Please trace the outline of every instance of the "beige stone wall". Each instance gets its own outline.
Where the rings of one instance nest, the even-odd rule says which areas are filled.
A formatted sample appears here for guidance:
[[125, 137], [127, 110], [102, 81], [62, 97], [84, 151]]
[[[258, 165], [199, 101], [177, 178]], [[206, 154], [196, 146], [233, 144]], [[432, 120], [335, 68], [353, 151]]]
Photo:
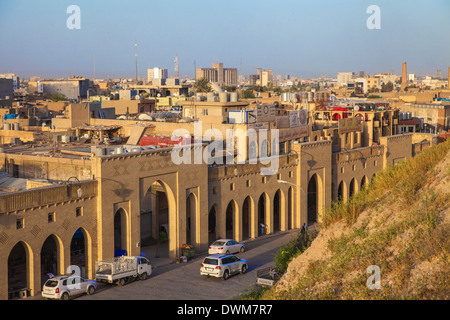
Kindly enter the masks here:
[[[97, 185], [95, 181], [81, 183], [83, 193], [80, 199], [76, 191], [80, 185], [70, 186], [69, 191], [67, 186], [46, 187], [0, 196], [0, 300], [8, 300], [8, 257], [16, 244], [22, 243], [26, 249], [27, 257], [27, 288], [31, 291], [31, 295], [38, 295], [41, 290], [41, 248], [48, 237], [54, 237], [58, 248], [57, 269], [60, 274], [64, 274], [71, 263], [70, 258], [70, 248], [73, 235], [78, 229], [82, 227], [85, 239], [87, 261], [86, 262], [85, 276], [92, 278], [94, 274], [97, 247], [96, 208]], [[16, 228], [17, 219], [23, 219], [24, 226], [21, 230]], [[55, 221], [49, 222], [48, 213], [54, 213]], [[81, 208], [82, 216], [76, 216], [77, 208]]]
[[[350, 185], [354, 185], [351, 192], [358, 192], [362, 185], [368, 184], [375, 174], [387, 166], [408, 158], [416, 151], [421, 151], [430, 144], [410, 147], [422, 137], [411, 135], [387, 136], [379, 139], [380, 145], [355, 148], [358, 144], [351, 144], [347, 150], [340, 136], [336, 145], [331, 139], [336, 130], [330, 127], [321, 135], [317, 135], [318, 141], [292, 144], [289, 155], [280, 156], [277, 170], [272, 175], [263, 176], [260, 169], [269, 166], [261, 164], [259, 159], [257, 164], [234, 164], [218, 166], [209, 166], [202, 160], [200, 164], [188, 163], [176, 164], [172, 162], [171, 149], [164, 149], [92, 158], [88, 160], [0, 153], [1, 171], [13, 172], [13, 165], [18, 165], [20, 177], [54, 179], [64, 181], [75, 175], [80, 180], [96, 179], [96, 182], [81, 182], [84, 187], [82, 200], [75, 196], [76, 189], [71, 189], [68, 195], [66, 185], [45, 188], [45, 192], [35, 189], [0, 197], [0, 262], [0, 299], [7, 298], [7, 257], [16, 243], [23, 241], [29, 253], [29, 285], [34, 295], [38, 293], [40, 286], [39, 251], [48, 235], [55, 235], [59, 245], [59, 270], [63, 272], [70, 262], [70, 241], [75, 231], [82, 226], [88, 240], [88, 276], [92, 277], [94, 261], [114, 256], [114, 217], [117, 212], [124, 212], [121, 220], [122, 248], [133, 256], [141, 253], [141, 213], [149, 209], [148, 192], [155, 182], [160, 183], [158, 189], [166, 194], [168, 202], [169, 256], [173, 259], [180, 256], [182, 244], [187, 243], [190, 231], [191, 244], [195, 246], [198, 252], [206, 252], [211, 236], [215, 239], [230, 235], [237, 240], [258, 238], [259, 198], [263, 198], [262, 205], [265, 209], [263, 220], [269, 234], [300, 227], [304, 223], [311, 223], [308, 213], [310, 207], [308, 193], [309, 185], [316, 181], [317, 222], [321, 222], [324, 210], [337, 198], [341, 182], [343, 200], [347, 201], [350, 195]], [[175, 129], [184, 128], [190, 133], [194, 133], [194, 124], [153, 123], [157, 126], [155, 132], [171, 134]], [[132, 124], [136, 122], [93, 119], [90, 125]], [[209, 213], [213, 207], [216, 212], [215, 234], [209, 235]], [[195, 155], [202, 154], [204, 146], [195, 146], [185, 151], [194, 162]], [[25, 229], [14, 230], [15, 221], [18, 216], [26, 218]], [[153, 215], [152, 235], [157, 235], [160, 221]], [[48, 224], [48, 212], [56, 212], [56, 223]], [[84, 213], [81, 217], [69, 216], [81, 205]], [[231, 229], [227, 230], [227, 206], [231, 208]], [[224, 132], [229, 126], [223, 125], [215, 127]], [[202, 133], [211, 128], [203, 124]], [[188, 231], [188, 212], [192, 230]]]
[[347, 201], [349, 199], [351, 192], [351, 184], [353, 187], [353, 192], [358, 192], [361, 188], [362, 185], [368, 184], [376, 173], [384, 168], [384, 158], [385, 150], [383, 146], [376, 146], [374, 147], [365, 147], [333, 154], [332, 165], [332, 177], [331, 196], [333, 201], [337, 201], [341, 195], [343, 201]]
[[91, 160], [84, 160], [63, 158], [29, 155], [25, 155], [5, 153], [0, 153], [0, 170], [13, 174], [13, 165], [17, 165], [18, 167], [20, 178], [41, 179], [47, 179], [61, 181], [66, 181], [71, 177], [75, 176], [80, 180], [88, 180], [93, 179], [91, 165]]
[[391, 166], [396, 164], [407, 159], [411, 158], [412, 154], [412, 148], [411, 150], [412, 142], [412, 134], [406, 134], [404, 135], [398, 135], [383, 137], [380, 138], [380, 144], [386, 148], [385, 153], [384, 163], [384, 167]]
[[196, 197], [196, 213], [192, 223], [197, 230], [193, 245], [202, 250], [207, 249], [207, 232], [208, 176], [206, 164], [183, 164], [177, 165], [172, 163], [170, 149], [159, 149], [161, 150], [115, 156], [106, 156], [94, 159], [94, 174], [100, 182], [100, 194], [103, 196], [98, 199], [98, 221], [102, 222], [99, 226], [99, 250], [98, 254], [101, 259], [111, 257], [114, 253], [114, 215], [119, 209], [123, 209], [126, 217], [122, 224], [124, 237], [121, 245], [131, 254], [140, 254], [140, 228], [139, 215], [143, 200], [147, 192], [154, 182], [159, 182], [163, 187], [168, 198], [169, 236], [169, 256], [174, 258], [180, 255], [181, 244], [186, 243], [186, 200], [192, 192]]

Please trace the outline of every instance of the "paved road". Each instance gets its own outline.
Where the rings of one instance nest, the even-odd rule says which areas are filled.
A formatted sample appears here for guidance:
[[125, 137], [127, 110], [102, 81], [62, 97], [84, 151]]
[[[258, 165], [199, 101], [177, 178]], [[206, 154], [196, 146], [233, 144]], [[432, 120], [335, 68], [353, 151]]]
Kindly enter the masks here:
[[100, 284], [96, 293], [91, 296], [84, 295], [77, 298], [83, 300], [230, 300], [235, 298], [255, 282], [257, 269], [273, 265], [273, 256], [281, 245], [288, 242], [299, 231], [292, 231], [255, 239], [246, 243], [246, 252], [238, 255], [248, 261], [249, 269], [245, 275], [238, 274], [225, 281], [221, 278], [201, 276], [199, 271], [201, 262], [206, 255], [200, 256], [184, 264], [171, 264], [157, 268], [149, 279], [130, 283], [122, 287]]

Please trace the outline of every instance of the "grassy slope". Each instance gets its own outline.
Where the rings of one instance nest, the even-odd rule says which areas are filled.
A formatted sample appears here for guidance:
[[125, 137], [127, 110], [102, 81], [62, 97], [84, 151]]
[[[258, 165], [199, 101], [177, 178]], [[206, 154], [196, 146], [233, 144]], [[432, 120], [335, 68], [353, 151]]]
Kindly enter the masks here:
[[[285, 276], [276, 287], [263, 293], [260, 299], [448, 299], [450, 295], [450, 277], [448, 255], [450, 250], [450, 141], [440, 144], [413, 158], [379, 173], [367, 189], [359, 192], [345, 204], [336, 204], [326, 212], [323, 225], [318, 237], [313, 241], [311, 247], [292, 261]], [[367, 268], [373, 264], [381, 269], [381, 289], [368, 289], [367, 282], [371, 274], [367, 274]]]

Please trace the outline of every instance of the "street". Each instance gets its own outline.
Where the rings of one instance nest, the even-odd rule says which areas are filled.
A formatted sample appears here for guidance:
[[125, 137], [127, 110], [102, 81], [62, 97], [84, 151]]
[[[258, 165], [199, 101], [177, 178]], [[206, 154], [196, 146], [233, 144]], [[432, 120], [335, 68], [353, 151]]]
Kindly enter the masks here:
[[103, 284], [99, 284], [96, 292], [93, 296], [84, 295], [75, 299], [84, 300], [229, 300], [234, 299], [256, 281], [256, 270], [273, 265], [273, 256], [281, 245], [288, 242], [293, 236], [297, 234], [298, 230], [294, 230], [273, 235], [262, 237], [246, 243], [246, 251], [238, 256], [247, 260], [249, 266], [248, 273], [235, 275], [226, 281], [220, 278], [201, 276], [199, 272], [200, 266], [206, 254], [197, 257], [186, 263], [178, 264], [174, 263], [157, 268], [148, 280], [132, 282], [122, 287]]

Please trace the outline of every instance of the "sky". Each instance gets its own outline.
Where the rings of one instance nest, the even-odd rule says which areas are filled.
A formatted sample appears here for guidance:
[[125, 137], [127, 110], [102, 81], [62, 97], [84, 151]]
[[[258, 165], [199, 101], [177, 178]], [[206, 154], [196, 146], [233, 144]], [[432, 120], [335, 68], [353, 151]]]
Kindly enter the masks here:
[[[181, 77], [194, 75], [194, 67], [210, 67], [213, 62], [223, 62], [224, 67], [237, 68], [243, 74], [255, 74], [257, 67], [273, 70], [275, 75], [303, 77], [336, 77], [338, 72], [364, 72], [369, 75], [387, 71], [401, 74], [401, 63], [407, 61], [408, 73], [434, 76], [439, 68], [446, 77], [450, 61], [450, 0], [256, 0], [94, 0], [0, 0], [0, 73], [13, 72], [24, 78], [32, 76], [51, 77], [65, 77], [73, 75], [98, 78], [135, 77], [135, 40], [138, 44], [138, 76], [146, 78], [146, 69], [155, 67], [167, 68], [171, 77], [174, 71], [174, 60], [177, 53]], [[377, 5], [380, 10], [380, 29], [369, 29], [366, 24], [374, 12], [366, 12], [370, 5]], [[69, 29], [66, 21], [74, 16], [66, 8], [76, 4], [80, 9], [80, 29]]]

